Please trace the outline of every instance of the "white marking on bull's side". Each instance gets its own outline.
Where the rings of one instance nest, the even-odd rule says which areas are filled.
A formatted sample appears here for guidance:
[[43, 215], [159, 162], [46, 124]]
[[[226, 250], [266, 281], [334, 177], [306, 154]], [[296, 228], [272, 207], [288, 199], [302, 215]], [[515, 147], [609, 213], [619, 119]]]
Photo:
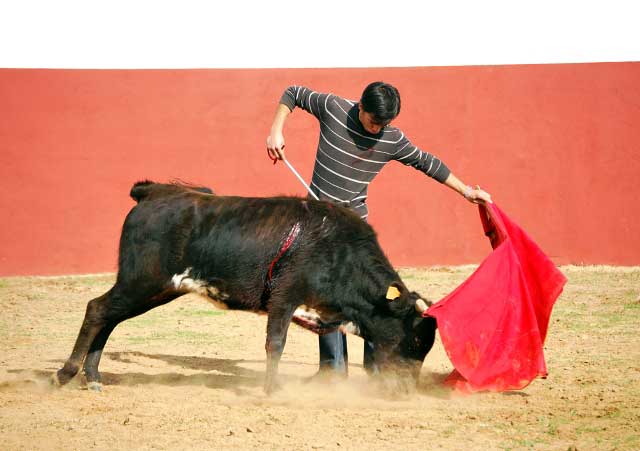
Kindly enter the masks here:
[[333, 323], [340, 321], [341, 317], [335, 313], [325, 312], [320, 311], [303, 304], [294, 311], [294, 316], [307, 320], [312, 321], [328, 324]]
[[[302, 305], [295, 310], [293, 316], [310, 326], [314, 325], [320, 328], [324, 325], [326, 325], [340, 321], [339, 317], [337, 315], [327, 314], [316, 310], [305, 305]], [[360, 336], [360, 331], [357, 325], [350, 321], [348, 322], [344, 322], [337, 328], [344, 333], [348, 333]]]
[[181, 284], [183, 279], [189, 276], [191, 269], [192, 268], [188, 268], [181, 274], [175, 274], [171, 279], [175, 289], [178, 290], [181, 288]]
[[176, 290], [181, 291], [185, 291], [198, 294], [204, 297], [215, 306], [221, 309], [228, 309], [227, 304], [223, 302], [228, 299], [229, 295], [223, 292], [213, 285], [208, 285], [206, 281], [190, 278], [192, 268], [188, 267], [183, 273], [174, 275], [171, 280]]
[[305, 305], [302, 305], [294, 311], [294, 316], [303, 319], [310, 321], [316, 322], [322, 322], [322, 319], [319, 313], [315, 310], [310, 308]]
[[344, 333], [347, 334], [347, 333], [359, 336], [360, 335], [360, 331], [358, 326], [352, 322], [349, 322], [345, 323], [340, 326], [340, 330]]

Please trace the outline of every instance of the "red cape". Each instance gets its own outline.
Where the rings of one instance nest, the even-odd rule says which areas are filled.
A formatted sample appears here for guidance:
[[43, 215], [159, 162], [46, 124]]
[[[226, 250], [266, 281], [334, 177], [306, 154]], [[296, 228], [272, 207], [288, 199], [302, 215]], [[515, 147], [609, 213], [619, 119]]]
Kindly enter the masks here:
[[424, 315], [435, 317], [444, 347], [455, 369], [445, 382], [460, 391], [471, 392], [484, 390], [497, 391], [520, 389], [528, 385], [535, 377], [548, 375], [543, 353], [543, 347], [552, 308], [566, 281], [565, 277], [522, 229], [508, 218], [495, 203], [480, 207], [480, 215], [485, 233], [490, 239], [493, 251], [470, 277], [450, 294], [428, 309]]

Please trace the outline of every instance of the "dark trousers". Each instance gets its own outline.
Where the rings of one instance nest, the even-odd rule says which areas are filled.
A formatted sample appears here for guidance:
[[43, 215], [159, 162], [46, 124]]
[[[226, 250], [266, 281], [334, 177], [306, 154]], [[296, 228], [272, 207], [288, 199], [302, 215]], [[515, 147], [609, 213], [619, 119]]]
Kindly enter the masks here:
[[[339, 331], [336, 331], [331, 333], [319, 336], [320, 370], [332, 370], [345, 375], [348, 373], [348, 359], [347, 340], [346, 335]], [[363, 365], [368, 374], [375, 371], [373, 363], [373, 345], [364, 339], [364, 354]]]
[[[332, 370], [345, 375], [348, 373], [348, 355], [346, 335], [339, 331], [334, 332], [319, 336], [320, 370]], [[376, 369], [373, 363], [373, 354], [374, 349], [372, 344], [364, 339], [364, 351], [363, 366], [368, 373], [375, 373]]]

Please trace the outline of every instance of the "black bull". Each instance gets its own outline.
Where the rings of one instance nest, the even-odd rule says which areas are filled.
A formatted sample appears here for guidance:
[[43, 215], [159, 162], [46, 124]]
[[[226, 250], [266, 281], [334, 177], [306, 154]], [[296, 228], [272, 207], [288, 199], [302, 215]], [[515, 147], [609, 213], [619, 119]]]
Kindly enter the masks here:
[[123, 225], [119, 253], [119, 269], [115, 285], [106, 293], [88, 303], [83, 323], [71, 355], [63, 367], [53, 377], [55, 383], [62, 385], [75, 376], [82, 365], [90, 389], [100, 390], [99, 360], [108, 337], [119, 323], [170, 301], [189, 292], [197, 292], [231, 309], [268, 313], [266, 347], [267, 360], [265, 390], [268, 394], [276, 388], [277, 367], [284, 347], [288, 328], [292, 320], [320, 334], [343, 326], [374, 345], [374, 363], [381, 372], [389, 371], [417, 378], [424, 358], [433, 345], [436, 325], [432, 318], [422, 318], [420, 313], [428, 305], [415, 293], [408, 290], [382, 251], [372, 228], [349, 210], [323, 202], [294, 198], [251, 198], [215, 196], [207, 189], [171, 184], [158, 184], [146, 181], [134, 185], [130, 194], [138, 203], [129, 213]]

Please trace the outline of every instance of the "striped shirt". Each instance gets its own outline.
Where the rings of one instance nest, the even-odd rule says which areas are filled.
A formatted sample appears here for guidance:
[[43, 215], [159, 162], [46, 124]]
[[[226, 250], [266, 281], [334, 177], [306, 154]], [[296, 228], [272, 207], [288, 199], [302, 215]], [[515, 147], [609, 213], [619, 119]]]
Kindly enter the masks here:
[[293, 111], [296, 106], [314, 115], [320, 122], [320, 136], [311, 184], [311, 188], [320, 199], [328, 201], [351, 208], [365, 220], [368, 215], [366, 201], [369, 184], [389, 160], [394, 160], [419, 170], [441, 183], [445, 181], [451, 172], [446, 165], [434, 155], [422, 151], [411, 143], [400, 129], [390, 126], [384, 127], [380, 133], [373, 135], [365, 131], [358, 118], [358, 103], [330, 94], [319, 93], [303, 86], [291, 86], [285, 90], [280, 102]]

